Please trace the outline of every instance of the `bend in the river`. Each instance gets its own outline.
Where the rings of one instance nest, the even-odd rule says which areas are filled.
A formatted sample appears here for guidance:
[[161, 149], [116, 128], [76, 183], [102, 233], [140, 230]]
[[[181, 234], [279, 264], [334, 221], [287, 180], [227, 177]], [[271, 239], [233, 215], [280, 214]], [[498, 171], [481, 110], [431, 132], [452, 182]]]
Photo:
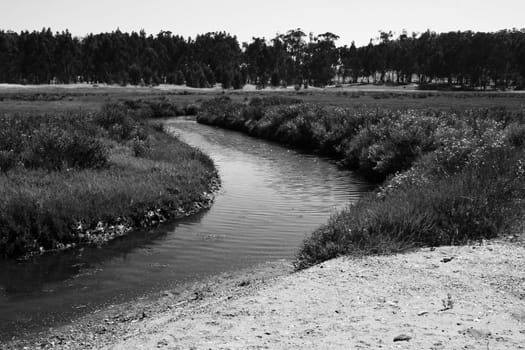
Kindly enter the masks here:
[[20, 331], [58, 325], [89, 311], [167, 288], [186, 280], [238, 269], [266, 261], [292, 258], [304, 237], [327, 220], [334, 211], [359, 198], [371, 186], [351, 172], [339, 169], [332, 160], [298, 152], [267, 141], [252, 138], [239, 133], [198, 124], [193, 120], [171, 119], [166, 122], [168, 130], [186, 142], [210, 155], [218, 168], [222, 186], [211, 209], [195, 216], [151, 230], [133, 232], [129, 237], [112, 242], [101, 248], [90, 248], [37, 258], [26, 263], [0, 262], [0, 339], [16, 334]]

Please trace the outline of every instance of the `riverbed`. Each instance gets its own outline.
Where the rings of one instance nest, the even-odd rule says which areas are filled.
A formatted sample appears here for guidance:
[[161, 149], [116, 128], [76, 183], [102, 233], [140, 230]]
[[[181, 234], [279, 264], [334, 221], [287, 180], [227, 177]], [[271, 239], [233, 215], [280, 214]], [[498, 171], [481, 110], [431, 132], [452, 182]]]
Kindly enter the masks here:
[[338, 209], [356, 200], [370, 188], [370, 184], [349, 171], [338, 168], [334, 160], [300, 152], [272, 143], [233, 132], [198, 124], [194, 120], [172, 119], [166, 121], [167, 130], [191, 145], [200, 148], [213, 159], [218, 169], [222, 184], [211, 209], [194, 216], [152, 229], [138, 231], [99, 248], [88, 248], [39, 257], [26, 262], [0, 262], [0, 338], [6, 339], [24, 332], [59, 326], [88, 313], [112, 304], [129, 301], [179, 284], [224, 272], [237, 270], [265, 262], [292, 258], [303, 239]]

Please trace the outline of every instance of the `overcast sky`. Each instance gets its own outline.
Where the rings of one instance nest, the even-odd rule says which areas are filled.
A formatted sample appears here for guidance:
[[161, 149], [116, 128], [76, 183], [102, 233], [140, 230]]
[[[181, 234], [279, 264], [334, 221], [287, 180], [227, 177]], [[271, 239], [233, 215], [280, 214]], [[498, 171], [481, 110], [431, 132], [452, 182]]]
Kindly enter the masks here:
[[378, 32], [391, 30], [399, 34], [404, 28], [409, 32], [421, 32], [429, 29], [439, 32], [455, 30], [493, 31], [502, 29], [525, 28], [525, 0], [363, 0], [359, 1], [349, 0], [257, 0], [109, 0], [0, 0], [0, 29], [17, 31], [24, 30], [38, 30], [49, 27], [54, 31], [70, 30], [75, 36], [111, 31], [118, 27], [123, 31], [138, 31], [143, 28], [148, 34], [156, 34], [163, 29], [186, 37], [213, 31], [226, 31], [237, 36], [240, 42], [250, 41], [253, 36], [272, 38], [278, 33], [283, 33], [292, 28], [301, 28], [307, 33], [312, 32], [317, 34], [329, 31], [340, 35], [339, 45], [350, 44], [353, 39], [359, 46], [378, 36]]

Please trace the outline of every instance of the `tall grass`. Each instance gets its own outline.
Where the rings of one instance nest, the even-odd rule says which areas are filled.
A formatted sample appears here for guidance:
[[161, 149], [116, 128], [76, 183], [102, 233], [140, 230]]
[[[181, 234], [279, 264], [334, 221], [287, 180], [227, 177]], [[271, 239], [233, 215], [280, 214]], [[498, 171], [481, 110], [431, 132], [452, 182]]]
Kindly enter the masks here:
[[52, 118], [45, 116], [28, 116], [20, 115], [8, 116], [0, 116], [0, 171], [6, 171], [18, 165], [27, 168], [45, 168], [49, 170], [58, 170], [66, 168], [92, 168], [103, 167], [107, 161], [107, 148], [97, 136], [98, 128], [90, 121], [91, 115], [86, 115], [81, 118], [71, 114], [64, 114]]
[[249, 106], [222, 99], [205, 103], [197, 121], [241, 130], [255, 136], [267, 138], [299, 147], [319, 151], [340, 158], [345, 165], [383, 183], [379, 188], [335, 215], [302, 243], [295, 264], [298, 269], [341, 255], [381, 254], [403, 251], [414, 247], [464, 243], [470, 240], [495, 237], [511, 230], [524, 213], [525, 187], [525, 111], [510, 112], [500, 108], [454, 112], [375, 109], [350, 109], [304, 104], [290, 104], [272, 105], [254, 110]]
[[[31, 252], [51, 250], [74, 244], [93, 241], [103, 241], [110, 236], [109, 228], [117, 226], [121, 229], [147, 225], [194, 211], [197, 203], [206, 204], [211, 184], [216, 175], [213, 163], [207, 156], [183, 143], [147, 125], [122, 105], [112, 105], [95, 114], [79, 113], [55, 116], [39, 116], [27, 115], [5, 116], [0, 120], [3, 124], [0, 148], [0, 156], [7, 153], [14, 161], [0, 161], [5, 164], [0, 173], [0, 257], [17, 257]], [[78, 139], [87, 144], [85, 148], [79, 147]], [[145, 149], [137, 153], [138, 143]], [[40, 142], [41, 135], [46, 135], [45, 142]], [[14, 137], [23, 130], [21, 138]], [[92, 162], [94, 155], [101, 156]]]
[[123, 103], [127, 108], [140, 114], [142, 118], [163, 118], [167, 117], [196, 115], [199, 108], [195, 103], [187, 103], [183, 104], [170, 102], [172, 101], [164, 97], [163, 98], [153, 99], [144, 99], [146, 100], [139, 99], [135, 100], [129, 99], [124, 100]]

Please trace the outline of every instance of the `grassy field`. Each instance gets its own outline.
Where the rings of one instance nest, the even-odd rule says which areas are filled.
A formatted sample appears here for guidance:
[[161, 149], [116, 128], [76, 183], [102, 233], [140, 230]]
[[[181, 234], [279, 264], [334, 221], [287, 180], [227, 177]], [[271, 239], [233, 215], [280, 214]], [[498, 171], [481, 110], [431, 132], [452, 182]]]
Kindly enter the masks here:
[[351, 108], [383, 108], [398, 109], [402, 108], [419, 109], [436, 108], [450, 110], [455, 109], [505, 107], [509, 110], [517, 110], [525, 107], [525, 94], [498, 92], [483, 93], [479, 92], [438, 92], [396, 89], [389, 90], [369, 88], [310, 90], [239, 91], [229, 90], [223, 91], [190, 89], [192, 90], [163, 90], [152, 88], [97, 87], [65, 88], [57, 86], [45, 86], [30, 88], [0, 88], [0, 113], [25, 112], [52, 112], [70, 110], [97, 111], [104, 103], [128, 100], [166, 100], [172, 103], [183, 106], [190, 104], [198, 105], [205, 101], [221, 96], [228, 96], [235, 102], [244, 102], [254, 97], [285, 96], [299, 99], [303, 102]]
[[[32, 253], [63, 249], [86, 243], [101, 243], [122, 235], [133, 228], [153, 225], [173, 218], [185, 216], [211, 204], [212, 197], [210, 193], [216, 185], [216, 172], [212, 161], [205, 155], [163, 132], [161, 125], [146, 120], [163, 111], [157, 105], [153, 108], [147, 103], [134, 103], [132, 107], [122, 103], [105, 104], [95, 112], [76, 109], [76, 101], [73, 106], [65, 103], [56, 111], [54, 107], [41, 109], [38, 115], [32, 108], [32, 101], [21, 104], [22, 108], [11, 108], [17, 112], [0, 115], [0, 257], [18, 257]], [[171, 106], [168, 112], [172, 113], [175, 107]]]
[[447, 107], [421, 108], [417, 109], [397, 108], [397, 104], [373, 108], [360, 106], [345, 108], [317, 103], [303, 103], [289, 97], [275, 97], [251, 100], [243, 104], [226, 97], [204, 102], [197, 118], [199, 122], [242, 131], [251, 135], [341, 158], [341, 164], [380, 182], [378, 189], [334, 216], [305, 240], [297, 256], [296, 267], [301, 268], [342, 255], [379, 254], [403, 251], [415, 247], [460, 244], [472, 239], [492, 238], [513, 231], [523, 215], [525, 195], [525, 109], [493, 105], [489, 108], [470, 109], [472, 101], [460, 106], [453, 103], [458, 96], [449, 95]]

